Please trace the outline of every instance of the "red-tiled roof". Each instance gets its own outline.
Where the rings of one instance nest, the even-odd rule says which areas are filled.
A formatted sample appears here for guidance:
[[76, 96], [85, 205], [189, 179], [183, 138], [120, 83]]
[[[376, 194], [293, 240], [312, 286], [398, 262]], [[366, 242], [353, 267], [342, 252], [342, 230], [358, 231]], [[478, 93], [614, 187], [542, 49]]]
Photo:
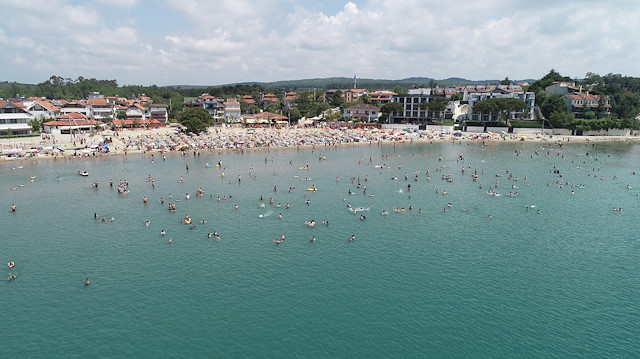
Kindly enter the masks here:
[[103, 123], [104, 122], [93, 120], [56, 120], [54, 121], [50, 121], [43, 124], [44, 125], [55, 127], [64, 126], [79, 126], [98, 125], [102, 125]]
[[91, 119], [87, 116], [83, 114], [75, 112], [68, 112], [70, 113], [63, 114], [56, 117], [57, 120], [77, 120], [75, 121], [82, 120], [87, 120]]
[[106, 107], [108, 103], [107, 99], [105, 98], [93, 98], [95, 99], [91, 99], [87, 100], [87, 103], [92, 105], [95, 106], [102, 107]]
[[131, 120], [128, 119], [124, 120], [114, 120], [112, 121], [114, 125], [118, 126], [129, 125], [134, 125], [134, 122], [137, 122], [140, 126], [145, 125], [149, 125], [153, 126], [157, 125], [161, 125], [163, 124], [159, 121], [154, 119], [143, 119]]
[[288, 117], [270, 112], [263, 112], [261, 113], [249, 115], [245, 116], [248, 118], [262, 119], [281, 120], [286, 120], [289, 118]]

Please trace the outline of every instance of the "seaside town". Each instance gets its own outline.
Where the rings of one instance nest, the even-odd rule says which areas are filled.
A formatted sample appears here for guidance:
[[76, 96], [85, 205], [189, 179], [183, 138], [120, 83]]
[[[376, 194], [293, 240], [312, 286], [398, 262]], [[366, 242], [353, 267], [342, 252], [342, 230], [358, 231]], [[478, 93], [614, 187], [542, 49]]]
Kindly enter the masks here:
[[338, 0], [324, 1], [31, 0], [2, 2], [0, 102], [0, 260], [4, 270], [0, 285], [5, 333], [0, 358], [167, 358], [640, 358], [640, 279], [640, 237], [634, 223], [640, 212], [640, 76], [637, 33], [640, 6], [631, 2]]
[[[195, 97], [184, 97], [177, 112], [172, 104], [158, 103], [143, 93], [128, 97], [104, 95], [96, 91], [90, 92], [85, 98], [65, 99], [28, 96], [0, 99], [0, 153], [4, 158], [71, 155], [90, 155], [127, 151], [206, 149], [239, 149], [270, 146], [329, 145], [358, 142], [487, 138], [505, 140], [549, 139], [555, 136], [570, 136], [589, 140], [594, 138], [612, 140], [635, 139], [637, 120], [611, 121], [610, 96], [593, 94], [594, 88], [598, 83], [585, 86], [561, 77], [553, 70], [537, 84], [515, 83], [506, 79], [500, 83], [472, 84], [461, 86], [441, 87], [433, 82], [426, 86], [413, 86], [405, 90], [400, 85], [393, 89], [368, 89], [358, 86], [358, 80], [354, 75], [352, 88], [322, 90], [318, 89], [261, 93], [257, 96], [242, 94], [224, 98], [205, 93]], [[315, 111], [306, 111], [309, 116], [303, 116], [300, 107], [309, 102], [319, 103]], [[202, 117], [194, 127], [190, 114], [199, 113]], [[536, 92], [545, 96], [545, 102], [536, 101]], [[591, 123], [580, 125], [580, 119], [590, 119]], [[565, 127], [567, 117], [574, 123]]]

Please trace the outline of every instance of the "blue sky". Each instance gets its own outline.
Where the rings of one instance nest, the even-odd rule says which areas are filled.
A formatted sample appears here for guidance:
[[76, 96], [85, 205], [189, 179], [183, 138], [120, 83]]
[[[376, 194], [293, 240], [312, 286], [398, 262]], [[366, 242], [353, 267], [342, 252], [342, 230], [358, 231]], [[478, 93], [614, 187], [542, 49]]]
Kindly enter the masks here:
[[612, 3], [592, 0], [574, 1], [525, 1], [502, 0], [444, 2], [427, 0], [354, 0], [350, 1], [238, 0], [92, 0], [2, 0], [0, 29], [0, 81], [39, 83], [54, 75], [70, 78], [116, 79], [119, 84], [162, 85], [212, 85], [250, 81], [271, 81], [335, 76], [392, 79], [420, 76], [436, 78], [461, 77], [473, 80], [539, 78], [553, 68], [564, 75], [581, 78], [588, 72], [640, 76], [640, 39], [637, 35], [640, 7], [635, 1], [623, 0]]

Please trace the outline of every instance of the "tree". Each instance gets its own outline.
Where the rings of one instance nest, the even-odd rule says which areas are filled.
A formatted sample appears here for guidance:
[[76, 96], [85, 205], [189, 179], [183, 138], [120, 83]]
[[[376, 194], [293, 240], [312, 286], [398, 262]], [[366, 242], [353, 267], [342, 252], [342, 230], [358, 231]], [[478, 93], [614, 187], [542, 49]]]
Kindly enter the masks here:
[[452, 94], [450, 101], [462, 101], [463, 97], [463, 94], [459, 93], [455, 92], [457, 93]]
[[436, 117], [439, 121], [441, 119], [441, 115], [443, 111], [445, 111], [448, 105], [449, 101], [444, 97], [436, 97], [429, 100], [428, 102], [424, 102], [420, 104], [420, 108], [424, 109], [433, 114], [437, 114]]
[[185, 126], [186, 126], [188, 131], [193, 132], [199, 132], [204, 130], [212, 124], [213, 119], [208, 111], [201, 107], [197, 107], [191, 108], [185, 110], [182, 115], [180, 119], [180, 123]]
[[500, 84], [503, 85], [508, 85], [512, 84], [512, 82], [508, 77], [507, 75], [504, 80], [500, 81]]
[[572, 124], [574, 120], [574, 115], [567, 112], [558, 111], [554, 111], [548, 118], [551, 125], [555, 128], [569, 128]]
[[33, 130], [33, 132], [39, 132], [41, 128], [42, 122], [37, 118], [32, 118], [29, 123]]
[[342, 91], [338, 89], [338, 90], [335, 91], [331, 98], [331, 101], [330, 101], [333, 106], [339, 106], [343, 104], [344, 102], [343, 95]]
[[568, 113], [569, 109], [568, 105], [563, 96], [559, 95], [551, 95], [546, 97], [540, 105], [540, 110], [545, 118], [549, 118], [552, 113], [555, 112]]
[[364, 104], [369, 104], [371, 103], [370, 98], [368, 94], [362, 94], [364, 95], [360, 96], [359, 101]]
[[473, 111], [484, 114], [488, 113], [489, 114], [496, 112], [500, 115], [500, 119], [505, 120], [508, 126], [510, 118], [509, 114], [516, 112], [525, 111], [528, 107], [524, 101], [516, 98], [494, 98], [478, 102], [473, 105]]
[[291, 121], [296, 121], [303, 117], [299, 109], [294, 107], [290, 110], [289, 117]]
[[381, 107], [380, 112], [384, 115], [384, 119], [382, 116], [380, 119], [382, 121], [387, 118], [389, 118], [392, 113], [399, 113], [403, 112], [403, 105], [398, 102], [388, 102]]
[[393, 89], [393, 92], [399, 95], [404, 94], [406, 94], [406, 92], [400, 85], [396, 85]]

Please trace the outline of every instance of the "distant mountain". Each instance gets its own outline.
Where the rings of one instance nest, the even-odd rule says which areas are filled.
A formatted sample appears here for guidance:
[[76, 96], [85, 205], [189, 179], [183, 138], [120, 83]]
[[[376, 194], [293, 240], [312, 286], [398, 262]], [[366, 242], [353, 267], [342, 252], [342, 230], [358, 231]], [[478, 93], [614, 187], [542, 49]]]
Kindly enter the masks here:
[[[215, 87], [242, 85], [257, 85], [269, 88], [288, 90], [305, 89], [313, 89], [313, 88], [326, 90], [331, 89], [345, 89], [353, 87], [353, 78], [343, 77], [331, 77], [329, 78], [319, 78], [295, 80], [287, 80], [271, 82], [248, 82], [234, 83], [212, 86], [195, 86], [187, 85], [165, 86], [170, 88], [185, 89]], [[459, 78], [450, 78], [439, 80], [426, 77], [411, 77], [409, 78], [394, 80], [357, 78], [357, 87], [371, 89], [392, 89], [397, 86], [407, 89], [413, 87], [425, 87], [434, 82], [441, 87], [463, 86], [467, 84], [497, 83], [501, 80], [488, 80], [476, 81]], [[516, 82], [527, 82], [531, 83], [536, 80], [517, 80]]]

